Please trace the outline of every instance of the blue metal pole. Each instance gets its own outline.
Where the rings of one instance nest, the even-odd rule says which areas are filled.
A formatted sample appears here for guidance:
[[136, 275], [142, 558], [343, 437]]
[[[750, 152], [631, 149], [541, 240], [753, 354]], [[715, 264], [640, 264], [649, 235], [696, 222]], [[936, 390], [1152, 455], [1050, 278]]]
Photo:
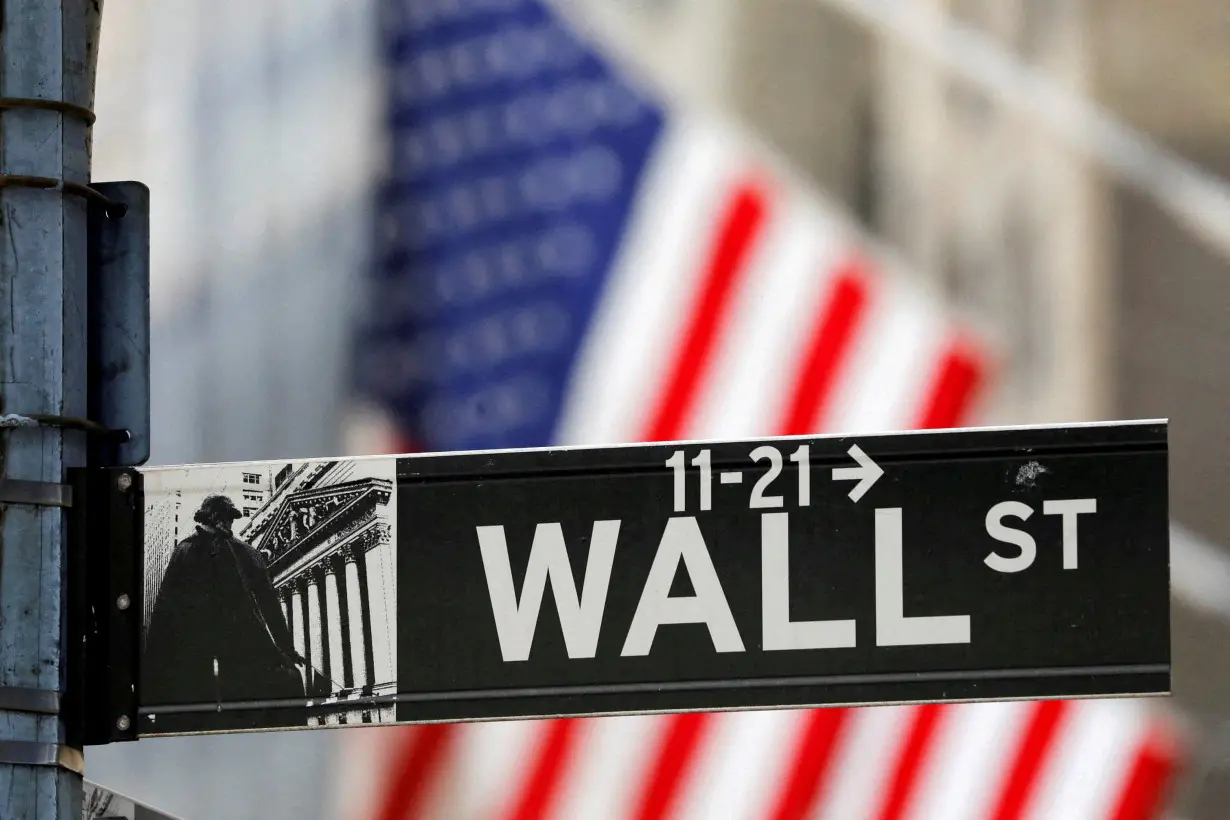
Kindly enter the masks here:
[[[0, 408], [4, 414], [86, 416], [86, 190], [90, 172], [90, 116], [100, 23], [102, 0], [1, 0], [0, 37], [0, 173], [6, 176], [0, 188]], [[0, 694], [48, 693], [55, 703], [65, 688], [65, 541], [68, 511], [60, 506], [9, 500], [0, 504]], [[81, 753], [67, 747], [63, 714], [23, 707], [21, 697], [0, 698], [0, 790], [0, 817], [39, 820], [81, 818], [82, 807]], [[85, 434], [52, 426], [18, 426], [0, 433], [0, 478], [56, 485], [66, 482], [66, 469], [86, 463]], [[29, 100], [47, 101], [51, 106], [31, 105]]]

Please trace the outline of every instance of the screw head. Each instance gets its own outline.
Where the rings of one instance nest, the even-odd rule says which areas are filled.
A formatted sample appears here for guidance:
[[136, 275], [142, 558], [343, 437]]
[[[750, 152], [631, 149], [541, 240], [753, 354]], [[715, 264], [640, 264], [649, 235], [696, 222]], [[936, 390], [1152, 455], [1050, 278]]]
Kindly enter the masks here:
[[131, 487], [133, 482], [130, 474], [126, 472], [119, 475], [116, 480], [117, 486], [120, 491], [127, 492]]
[[116, 603], [118, 609], [123, 610], [127, 610], [131, 604], [131, 600], [129, 594], [122, 594], [118, 596]]
[[131, 725], [130, 718], [126, 715], [120, 715], [116, 722], [116, 726], [119, 731], [128, 731]]

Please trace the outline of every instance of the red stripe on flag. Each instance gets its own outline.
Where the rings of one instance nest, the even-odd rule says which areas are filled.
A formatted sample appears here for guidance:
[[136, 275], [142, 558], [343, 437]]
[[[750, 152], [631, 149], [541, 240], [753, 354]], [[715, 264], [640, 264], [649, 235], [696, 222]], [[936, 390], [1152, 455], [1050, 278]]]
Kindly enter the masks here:
[[391, 449], [388, 454], [394, 455], [420, 453], [424, 450], [409, 437], [398, 434], [393, 437], [390, 445]]
[[375, 816], [375, 820], [417, 820], [423, 816], [429, 790], [455, 740], [457, 726], [440, 724], [404, 729], [402, 741], [391, 757], [395, 764], [385, 799]]
[[535, 820], [548, 816], [559, 793], [559, 787], [566, 772], [581, 729], [579, 720], [557, 719], [540, 723], [536, 728], [541, 735], [541, 741], [535, 761], [514, 809], [509, 816], [513, 820]]
[[918, 780], [933, 745], [940, 722], [948, 707], [940, 705], [917, 706], [903, 747], [885, 791], [886, 796], [878, 820], [897, 820], [905, 816], [911, 800], [914, 796]]
[[923, 410], [915, 427], [919, 429], [931, 429], [953, 427], [959, 424], [966, 413], [984, 377], [985, 365], [981, 357], [970, 343], [959, 340], [952, 343], [944, 354], [935, 379], [929, 390]]
[[775, 806], [768, 816], [773, 820], [802, 820], [810, 815], [829, 771], [834, 757], [834, 751], [840, 736], [850, 717], [850, 711], [846, 709], [830, 708], [813, 710], [809, 713], [799, 746], [795, 753], [792, 766]]
[[717, 243], [706, 269], [700, 294], [686, 326], [682, 347], [666, 382], [666, 389], [649, 426], [646, 441], [660, 441], [674, 439], [681, 436], [715, 347], [715, 342], [730, 310], [732, 298], [749, 253], [766, 220], [768, 205], [765, 191], [745, 182], [737, 190], [722, 220]]
[[1117, 806], [1109, 816], [1109, 820], [1152, 820], [1159, 816], [1177, 764], [1177, 752], [1173, 739], [1166, 733], [1155, 729], [1141, 747], [1133, 761]]
[[712, 720], [712, 715], [701, 713], [691, 713], [671, 716], [659, 748], [652, 760], [648, 782], [631, 817], [637, 820], [658, 820], [669, 816], [678, 798], [687, 774], [691, 767], [702, 739]]
[[865, 313], [869, 287], [865, 264], [861, 259], [852, 259], [843, 263], [837, 272], [826, 303], [807, 346], [804, 362], [786, 413], [779, 429], [782, 435], [801, 435], [823, 428], [821, 414], [831, 397], [839, 367], [851, 346], [857, 326]]
[[995, 809], [990, 816], [993, 820], [1015, 820], [1023, 815], [1036, 788], [1039, 773], [1056, 737], [1062, 721], [1070, 708], [1070, 704], [1063, 701], [1044, 701], [1032, 705], [1032, 711], [1021, 744], [1004, 780], [1005, 785]]

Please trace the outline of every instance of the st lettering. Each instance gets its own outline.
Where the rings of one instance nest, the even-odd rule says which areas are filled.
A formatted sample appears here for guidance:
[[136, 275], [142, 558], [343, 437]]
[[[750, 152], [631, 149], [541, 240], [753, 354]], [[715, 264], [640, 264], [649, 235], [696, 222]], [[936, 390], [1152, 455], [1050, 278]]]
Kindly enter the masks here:
[[[1034, 564], [1037, 554], [1037, 544], [1033, 536], [1024, 530], [1006, 523], [1006, 519], [1016, 519], [1023, 523], [1033, 515], [1034, 509], [1027, 504], [1017, 501], [1005, 501], [992, 506], [985, 517], [986, 533], [999, 542], [1015, 546], [1018, 551], [1015, 555], [1004, 555], [994, 550], [984, 558], [984, 563], [995, 570], [1004, 573], [1015, 573], [1025, 570]], [[1045, 500], [1043, 506], [1043, 515], [1061, 516], [1062, 549], [1062, 569], [1075, 570], [1079, 565], [1079, 547], [1078, 528], [1079, 516], [1097, 513], [1097, 501], [1093, 498]]]
[[[620, 520], [594, 521], [585, 568], [578, 591], [561, 525], [557, 522], [538, 523], [531, 544], [525, 579], [518, 594], [512, 576], [507, 539], [503, 526], [482, 526], [475, 528], [502, 657], [507, 663], [529, 659], [546, 585], [551, 585], [569, 659], [595, 658], [603, 624], [608, 590], [618, 546]], [[649, 656], [660, 627], [682, 624], [704, 624], [709, 638], [701, 648], [718, 653], [745, 653], [745, 634], [736, 621], [697, 517], [676, 515], [666, 523], [621, 646], [621, 657]], [[774, 512], [761, 515], [761, 644], [764, 651], [829, 650], [856, 647], [856, 619], [791, 620], [789, 512]], [[875, 645], [883, 647], [970, 643], [969, 615], [907, 615], [904, 611], [903, 529], [901, 508], [875, 509], [874, 552], [875, 582]], [[670, 590], [678, 573], [686, 573], [694, 594], [671, 597]], [[794, 549], [815, 548], [810, 544], [797, 544]]]

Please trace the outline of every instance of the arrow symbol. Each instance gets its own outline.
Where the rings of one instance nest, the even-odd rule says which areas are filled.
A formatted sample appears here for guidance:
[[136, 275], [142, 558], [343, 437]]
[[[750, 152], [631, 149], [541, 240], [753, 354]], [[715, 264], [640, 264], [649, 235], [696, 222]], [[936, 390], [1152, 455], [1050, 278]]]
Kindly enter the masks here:
[[859, 467], [833, 468], [833, 480], [858, 480], [859, 483], [852, 488], [848, 495], [851, 500], [857, 503], [861, 498], [878, 480], [883, 474], [883, 470], [855, 444], [847, 452], [859, 463]]

